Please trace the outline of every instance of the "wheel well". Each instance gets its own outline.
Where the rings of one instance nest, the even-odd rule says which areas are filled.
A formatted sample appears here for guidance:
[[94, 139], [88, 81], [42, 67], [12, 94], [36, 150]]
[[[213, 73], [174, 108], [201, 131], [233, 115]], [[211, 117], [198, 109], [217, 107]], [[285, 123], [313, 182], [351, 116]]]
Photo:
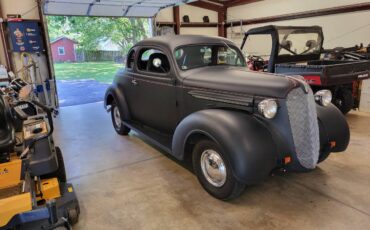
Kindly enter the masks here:
[[107, 106], [112, 104], [113, 100], [114, 102], [114, 96], [113, 98], [112, 94], [109, 94], [106, 99], [106, 104]]
[[188, 137], [185, 143], [184, 153], [183, 160], [184, 161], [188, 163], [192, 164], [192, 153], [195, 146], [200, 140], [209, 139], [211, 138], [202, 133], [194, 133], [189, 136]]

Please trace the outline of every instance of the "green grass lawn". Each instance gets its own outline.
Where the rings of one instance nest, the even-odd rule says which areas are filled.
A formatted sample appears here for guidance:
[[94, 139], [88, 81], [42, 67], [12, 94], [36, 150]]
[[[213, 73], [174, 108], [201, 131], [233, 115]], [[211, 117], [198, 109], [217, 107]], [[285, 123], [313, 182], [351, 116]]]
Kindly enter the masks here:
[[118, 69], [123, 67], [123, 64], [118, 64], [114, 62], [86, 62], [82, 63], [54, 63], [55, 72], [57, 80], [74, 80], [89, 79], [93, 79], [98, 81], [102, 83], [112, 83], [114, 76]]

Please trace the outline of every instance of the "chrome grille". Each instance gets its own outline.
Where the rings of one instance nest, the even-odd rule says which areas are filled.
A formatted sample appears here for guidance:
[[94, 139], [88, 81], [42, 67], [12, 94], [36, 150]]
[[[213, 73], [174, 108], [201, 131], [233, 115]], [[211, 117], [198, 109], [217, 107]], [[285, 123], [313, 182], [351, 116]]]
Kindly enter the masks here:
[[320, 147], [319, 136], [319, 130], [317, 118], [316, 106], [311, 88], [307, 94], [300, 88], [295, 88], [288, 94], [287, 101], [287, 106], [291, 128], [296, 154], [299, 161], [302, 166], [308, 169], [313, 169], [316, 165], [318, 160]]

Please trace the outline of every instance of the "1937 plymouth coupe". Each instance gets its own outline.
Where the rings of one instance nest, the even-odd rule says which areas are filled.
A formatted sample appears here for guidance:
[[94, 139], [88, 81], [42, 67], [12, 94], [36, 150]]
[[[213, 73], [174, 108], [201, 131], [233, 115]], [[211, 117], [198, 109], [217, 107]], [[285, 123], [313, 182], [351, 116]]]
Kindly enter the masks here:
[[192, 162], [194, 171], [204, 189], [214, 197], [224, 200], [232, 199], [241, 194], [246, 186], [260, 182], [266, 178], [274, 169], [283, 168], [289, 171], [309, 171], [315, 168], [318, 163], [326, 159], [331, 152], [341, 152], [347, 148], [350, 136], [348, 124], [339, 110], [331, 104], [331, 93], [326, 90], [319, 91], [314, 95], [310, 87], [298, 77], [277, 76], [272, 74], [246, 71], [245, 59], [240, 50], [230, 41], [224, 38], [189, 35], [157, 37], [140, 41], [129, 51], [126, 67], [118, 72], [113, 83], [106, 92], [105, 105], [107, 111], [111, 111], [114, 128], [118, 134], [127, 135], [131, 129], [146, 137], [155, 144], [179, 160], [188, 160]]

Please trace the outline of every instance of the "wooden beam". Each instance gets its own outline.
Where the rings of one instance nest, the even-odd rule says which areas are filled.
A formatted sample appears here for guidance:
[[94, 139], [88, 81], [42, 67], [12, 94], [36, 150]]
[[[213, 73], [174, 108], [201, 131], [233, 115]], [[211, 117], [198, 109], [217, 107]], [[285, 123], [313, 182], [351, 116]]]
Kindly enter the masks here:
[[218, 11], [218, 36], [222, 37], [226, 37], [226, 30], [225, 25], [226, 21], [227, 9], [225, 6], [224, 9], [222, 11]]
[[[183, 27], [218, 27], [219, 25], [218, 23], [214, 22], [207, 23], [201, 22], [188, 22], [190, 23], [181, 22], [180, 24], [180, 28]], [[157, 26], [173, 26], [176, 24], [173, 22], [158, 22], [157, 20], [156, 25]]]
[[181, 23], [181, 27], [196, 27], [194, 28], [199, 27], [218, 27], [219, 25], [218, 23], [214, 23], [210, 22], [211, 23], [197, 22], [191, 22], [187, 23], [183, 22]]
[[173, 6], [173, 12], [174, 28], [175, 34], [180, 34], [180, 10], [179, 6], [175, 6], [174, 8]]
[[209, 10], [216, 11], [218, 12], [223, 10], [224, 6], [220, 4], [207, 2], [201, 1], [197, 1], [195, 2], [191, 2], [186, 4], [189, 5], [205, 9]]
[[[14, 65], [10, 51], [10, 46], [9, 46], [6, 26], [4, 21], [2, 22], [0, 22], [0, 34], [2, 42], [4, 53], [6, 63], [4, 63], [7, 69], [7, 71], [11, 71], [15, 72]], [[1, 2], [0, 3], [0, 18], [4, 20]], [[9, 79], [10, 81], [10, 76]]]
[[263, 0], [232, 0], [230, 1], [225, 2], [225, 6], [226, 8], [231, 7], [242, 5], [248, 4], [261, 1]]
[[175, 26], [175, 22], [160, 21], [156, 21], [156, 26], [165, 26], [174, 27]]
[[[314, 17], [331, 15], [345, 13], [370, 10], [370, 3], [362, 3], [358, 4], [355, 4], [336, 7], [322, 9], [316, 10], [305, 11], [296, 13], [285, 14], [281, 15], [266, 17], [251, 19], [246, 20], [242, 20], [242, 25], [247, 25], [263, 23], [267, 23], [281, 21], [298, 19]], [[232, 23], [228, 22], [230, 23], [226, 23], [226, 27], [230, 27]]]
[[225, 6], [223, 5], [225, 5], [225, 1], [217, 0], [208, 0], [206, 1], [211, 2], [221, 5]]

